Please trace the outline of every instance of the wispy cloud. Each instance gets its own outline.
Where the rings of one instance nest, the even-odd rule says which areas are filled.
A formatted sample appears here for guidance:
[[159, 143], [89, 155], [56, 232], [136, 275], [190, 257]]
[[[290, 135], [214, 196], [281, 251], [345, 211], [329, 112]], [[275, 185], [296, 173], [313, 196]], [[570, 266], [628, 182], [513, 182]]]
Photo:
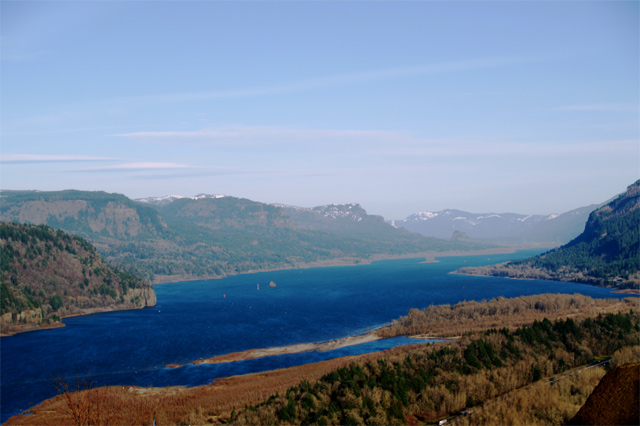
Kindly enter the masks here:
[[450, 158], [454, 159], [473, 158], [479, 159], [484, 158], [509, 158], [513, 159], [520, 158], [551, 158], [589, 156], [605, 155], [613, 153], [626, 153], [630, 155], [637, 154], [639, 149], [637, 140], [607, 140], [583, 143], [563, 143], [556, 141], [532, 142], [523, 143], [516, 141], [490, 142], [478, 140], [435, 140], [431, 141], [423, 140], [422, 143], [417, 143], [389, 148], [386, 153], [388, 156], [407, 157]]
[[409, 77], [413, 76], [474, 70], [510, 66], [540, 61], [546, 59], [541, 57], [528, 55], [496, 57], [416, 65], [412, 66], [382, 69], [332, 75], [255, 87], [221, 90], [175, 93], [154, 94], [122, 98], [120, 100], [129, 102], [183, 102], [204, 100], [238, 98], [263, 96], [313, 90], [346, 85]]
[[306, 129], [279, 127], [265, 127], [236, 126], [190, 131], [150, 131], [111, 135], [115, 137], [129, 138], [144, 143], [183, 146], [190, 144], [199, 146], [218, 147], [259, 148], [276, 152], [286, 152], [289, 156], [298, 151], [304, 153], [323, 151], [335, 153], [335, 155], [354, 155], [360, 158], [364, 156], [383, 158], [419, 158], [432, 159], [493, 158], [554, 157], [592, 155], [606, 155], [612, 152], [626, 152], [632, 155], [638, 151], [638, 141], [630, 139], [606, 140], [591, 142], [542, 141], [536, 142], [523, 142], [515, 140], [503, 141], [492, 141], [469, 139], [424, 138], [404, 132], [380, 130]]
[[60, 155], [38, 154], [0, 154], [0, 163], [38, 163], [55, 162], [85, 162], [108, 161], [117, 161], [122, 159], [111, 157], [83, 156], [81, 155]]
[[84, 167], [56, 171], [61, 172], [133, 172], [156, 171], [170, 171], [194, 169], [201, 169], [202, 167], [190, 164], [172, 162], [138, 161], [124, 158], [72, 155], [26, 154], [2, 154], [0, 157], [0, 163], [7, 165], [14, 164], [19, 165], [45, 163], [53, 164], [76, 163], [98, 163], [105, 162], [114, 164]]
[[579, 105], [573, 105], [560, 107], [554, 109], [560, 111], [590, 111], [613, 112], [636, 112], [640, 111], [640, 106], [637, 104], [581, 104]]
[[365, 141], [370, 142], [406, 138], [403, 134], [399, 132], [372, 130], [309, 129], [281, 127], [253, 126], [228, 126], [224, 127], [204, 129], [192, 131], [155, 131], [137, 132], [109, 135], [115, 137], [129, 138], [140, 142], [162, 144], [177, 144], [192, 143], [200, 145], [227, 146], [287, 145], [293, 142], [323, 141], [328, 144], [334, 141]]
[[108, 166], [94, 167], [79, 169], [75, 171], [84, 172], [110, 172], [133, 171], [153, 171], [162, 170], [166, 171], [171, 170], [178, 170], [195, 169], [202, 168], [199, 166], [181, 163], [167, 162], [124, 162], [126, 163], [116, 164]]

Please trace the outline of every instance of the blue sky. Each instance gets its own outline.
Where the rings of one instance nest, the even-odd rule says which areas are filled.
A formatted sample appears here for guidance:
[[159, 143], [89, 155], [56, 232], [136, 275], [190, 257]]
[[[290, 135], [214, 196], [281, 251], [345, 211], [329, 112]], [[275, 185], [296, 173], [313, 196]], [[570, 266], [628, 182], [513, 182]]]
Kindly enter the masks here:
[[330, 203], [359, 202], [370, 213], [397, 220], [419, 211], [455, 208], [474, 212], [559, 213], [610, 198], [640, 177], [639, 68], [639, 3], [634, 1], [496, 2], [220, 1], [1, 1], [1, 105], [0, 188], [5, 189], [83, 189], [123, 193], [131, 198], [177, 194], [215, 193], [308, 207]]

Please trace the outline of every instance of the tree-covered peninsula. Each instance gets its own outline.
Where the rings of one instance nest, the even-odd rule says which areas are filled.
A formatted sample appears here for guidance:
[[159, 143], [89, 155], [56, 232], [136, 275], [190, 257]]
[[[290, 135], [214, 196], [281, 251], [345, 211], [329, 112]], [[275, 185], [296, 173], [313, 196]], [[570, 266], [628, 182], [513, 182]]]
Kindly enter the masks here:
[[26, 225], [14, 223], [0, 223], [0, 304], [1, 312], [0, 323], [2, 335], [34, 329], [60, 326], [61, 317], [114, 310], [141, 308], [156, 305], [156, 294], [149, 283], [127, 272], [115, 270], [107, 265], [91, 244], [83, 239], [43, 225]]

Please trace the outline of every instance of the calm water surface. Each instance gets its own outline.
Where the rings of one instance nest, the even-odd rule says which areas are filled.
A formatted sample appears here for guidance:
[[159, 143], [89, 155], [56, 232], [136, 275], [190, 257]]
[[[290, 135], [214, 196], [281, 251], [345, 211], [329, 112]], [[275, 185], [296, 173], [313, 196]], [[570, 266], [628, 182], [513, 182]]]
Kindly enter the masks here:
[[[220, 377], [268, 370], [354, 354], [370, 352], [413, 342], [406, 338], [390, 339], [331, 351], [284, 355], [224, 364], [192, 365], [191, 361], [237, 351], [307, 342], [319, 342], [361, 333], [388, 323], [415, 308], [423, 308], [437, 304], [544, 293], [580, 293], [596, 297], [625, 297], [605, 289], [586, 285], [545, 281], [524, 281], [447, 274], [462, 266], [486, 265], [531, 256], [540, 252], [528, 250], [513, 254], [440, 258], [438, 263], [422, 263], [423, 259], [410, 259], [376, 262], [370, 265], [278, 271], [234, 276], [223, 279], [155, 285], [158, 303], [154, 308], [66, 318], [64, 328], [32, 332], [1, 338], [1, 421], [55, 395], [53, 378], [64, 376], [70, 379], [90, 374], [95, 386], [120, 384], [141, 386], [202, 385]], [[185, 364], [184, 368], [166, 369], [166, 364]], [[268, 286], [270, 281], [277, 282], [275, 289]]]

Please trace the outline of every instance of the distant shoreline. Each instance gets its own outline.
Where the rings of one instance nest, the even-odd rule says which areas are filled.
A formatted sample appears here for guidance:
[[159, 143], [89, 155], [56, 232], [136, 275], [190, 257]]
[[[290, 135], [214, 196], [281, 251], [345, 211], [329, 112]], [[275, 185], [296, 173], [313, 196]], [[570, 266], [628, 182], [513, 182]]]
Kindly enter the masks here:
[[[531, 246], [501, 247], [469, 251], [448, 251], [438, 252], [434, 251], [413, 253], [398, 255], [375, 255], [367, 259], [361, 259], [346, 257], [327, 260], [298, 265], [288, 268], [277, 268], [242, 272], [237, 274], [230, 274], [223, 277], [193, 277], [167, 276], [165, 280], [152, 282], [153, 285], [181, 282], [186, 282], [217, 279], [225, 278], [231, 276], [267, 272], [328, 267], [367, 265], [380, 260], [394, 260], [420, 258], [426, 259], [421, 263], [437, 263], [436, 257], [441, 257], [485, 255], [514, 253], [518, 250], [536, 248]], [[86, 308], [84, 311], [62, 316], [60, 322], [53, 322], [47, 325], [28, 325], [11, 327], [9, 331], [0, 330], [0, 337], [6, 337], [27, 332], [64, 327], [63, 319], [76, 316], [81, 316], [114, 311], [144, 309], [144, 307], [134, 307], [122, 309], [111, 307]]]
[[185, 276], [162, 276], [153, 280], [152, 285], [164, 284], [171, 283], [221, 279], [232, 276], [268, 272], [326, 267], [351, 266], [367, 265], [377, 261], [386, 260], [394, 260], [420, 258], [426, 258], [422, 263], [434, 263], [439, 262], [434, 258], [439, 257], [468, 256], [483, 255], [506, 254], [514, 253], [519, 250], [523, 250], [537, 248], [546, 248], [535, 246], [526, 246], [508, 247], [504, 246], [479, 250], [465, 251], [458, 250], [441, 252], [433, 251], [402, 254], [400, 255], [374, 255], [367, 259], [361, 259], [349, 257], [345, 257], [307, 263], [289, 267], [254, 270], [246, 271], [234, 274], [228, 274], [224, 276], [205, 276], [201, 277]]

